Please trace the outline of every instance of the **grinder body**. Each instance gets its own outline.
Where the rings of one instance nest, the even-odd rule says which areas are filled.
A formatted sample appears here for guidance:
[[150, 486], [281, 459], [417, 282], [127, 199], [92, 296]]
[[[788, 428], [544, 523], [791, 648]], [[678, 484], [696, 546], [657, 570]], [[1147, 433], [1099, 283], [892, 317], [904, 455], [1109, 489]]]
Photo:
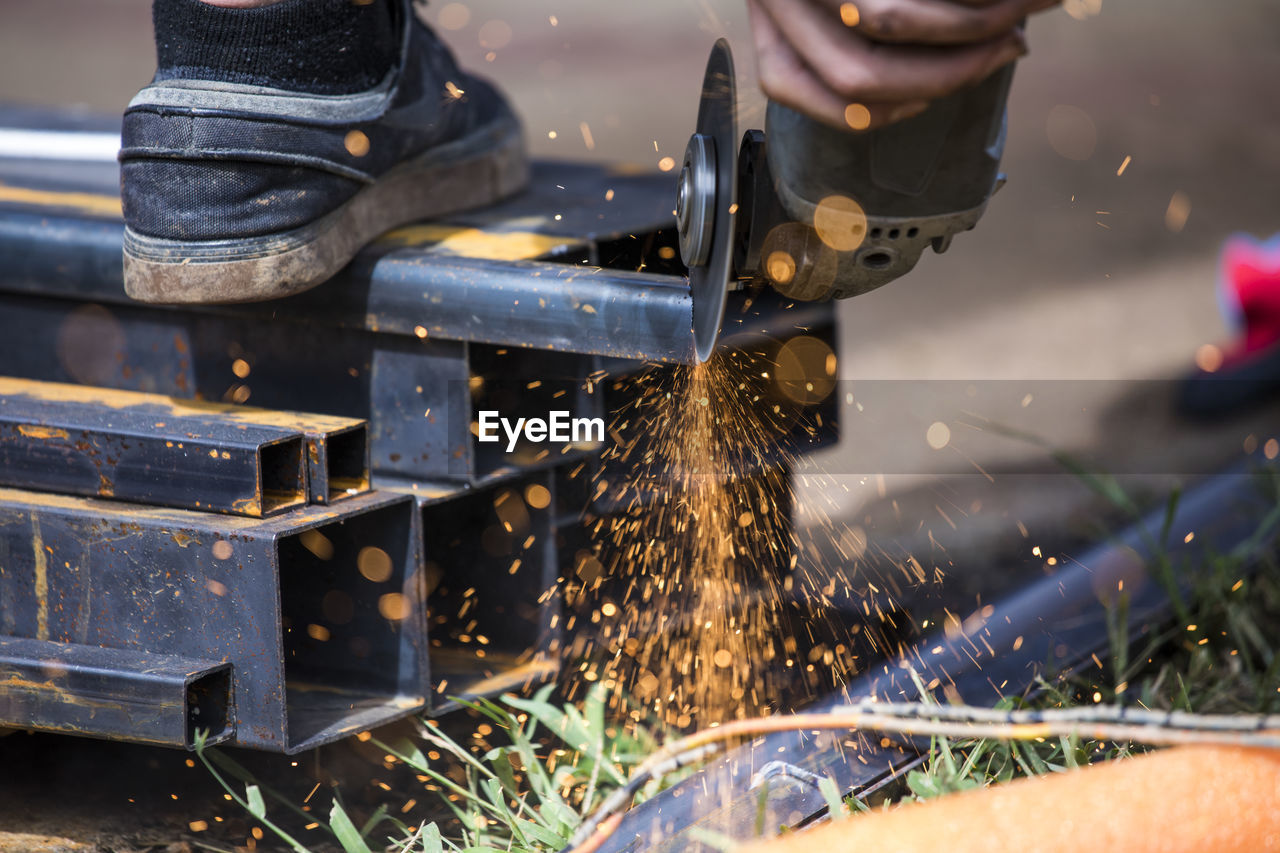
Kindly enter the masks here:
[[1005, 109], [1014, 66], [1006, 66], [977, 85], [934, 102], [919, 115], [875, 130], [838, 130], [770, 100], [766, 111], [766, 132], [747, 131], [739, 153], [738, 210], [734, 256], [736, 278], [766, 281], [786, 296], [801, 300], [844, 298], [873, 290], [912, 270], [926, 246], [945, 252], [955, 234], [973, 228], [1003, 180], [999, 168], [1006, 132]]
[[944, 252], [956, 234], [973, 228], [1004, 179], [998, 172], [1006, 134], [1005, 112], [1014, 66], [1009, 64], [977, 84], [935, 101], [919, 115], [882, 128], [861, 131], [831, 127], [770, 100], [764, 129], [737, 136], [735, 75], [730, 47], [722, 38], [713, 46], [704, 79], [696, 129], [686, 150], [675, 203], [681, 256], [689, 269], [696, 359], [709, 359], [720, 330], [727, 290], [749, 283], [767, 283], [787, 297], [808, 301], [850, 297], [875, 289], [912, 270], [926, 246]]

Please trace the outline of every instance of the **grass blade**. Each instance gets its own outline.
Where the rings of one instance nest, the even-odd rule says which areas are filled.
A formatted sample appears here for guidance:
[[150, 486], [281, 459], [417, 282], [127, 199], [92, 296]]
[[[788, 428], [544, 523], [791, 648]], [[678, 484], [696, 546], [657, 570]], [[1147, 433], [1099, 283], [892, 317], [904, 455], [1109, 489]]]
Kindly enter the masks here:
[[329, 817], [329, 823], [336, 837], [346, 853], [373, 853], [337, 799], [334, 799]]

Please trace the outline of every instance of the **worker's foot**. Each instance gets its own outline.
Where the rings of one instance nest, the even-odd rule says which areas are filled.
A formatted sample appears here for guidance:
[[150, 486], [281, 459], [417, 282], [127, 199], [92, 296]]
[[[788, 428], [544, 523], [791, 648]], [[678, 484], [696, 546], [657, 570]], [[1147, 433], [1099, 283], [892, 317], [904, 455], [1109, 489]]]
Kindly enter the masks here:
[[487, 83], [460, 71], [447, 47], [413, 14], [409, 0], [290, 0], [259, 8], [218, 8], [193, 0], [157, 0], [155, 16], [159, 68], [154, 81], [134, 98], [124, 115], [121, 161], [125, 230], [124, 269], [126, 291], [137, 300], [166, 303], [215, 303], [269, 300], [306, 290], [333, 276], [370, 240], [398, 225], [488, 203], [521, 188], [528, 175], [519, 122], [501, 95]]

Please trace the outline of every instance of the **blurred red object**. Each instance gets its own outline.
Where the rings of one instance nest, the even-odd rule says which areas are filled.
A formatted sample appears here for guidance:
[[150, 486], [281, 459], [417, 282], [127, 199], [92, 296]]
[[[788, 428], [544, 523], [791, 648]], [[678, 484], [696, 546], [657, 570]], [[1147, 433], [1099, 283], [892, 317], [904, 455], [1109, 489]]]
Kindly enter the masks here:
[[1280, 342], [1280, 234], [1264, 242], [1245, 235], [1236, 235], [1229, 239], [1223, 248], [1220, 264], [1219, 293], [1224, 315], [1240, 332], [1240, 338], [1223, 350], [1223, 362], [1220, 370], [1229, 370], [1239, 362]]

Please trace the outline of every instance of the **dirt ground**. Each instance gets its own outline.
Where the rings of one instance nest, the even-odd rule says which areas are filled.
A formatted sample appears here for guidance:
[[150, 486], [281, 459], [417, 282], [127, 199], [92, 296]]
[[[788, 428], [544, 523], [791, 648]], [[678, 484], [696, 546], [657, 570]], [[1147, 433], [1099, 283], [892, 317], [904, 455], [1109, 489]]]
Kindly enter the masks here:
[[[1171, 386], [1147, 384], [1180, 376], [1199, 346], [1228, 336], [1214, 299], [1216, 252], [1224, 238], [1238, 230], [1266, 236], [1280, 229], [1275, 189], [1280, 173], [1280, 5], [1267, 0], [1209, 3], [1198, 0], [1103, 0], [1041, 15], [1030, 26], [1032, 53], [1019, 67], [1010, 106], [1010, 132], [1004, 167], [1010, 179], [975, 232], [961, 236], [945, 256], [925, 258], [911, 277], [842, 305], [841, 376], [853, 391], [865, 380], [955, 380], [982, 388], [967, 409], [1040, 435], [1056, 446], [1121, 466], [1133, 447], [1172, 449], [1128, 479], [1154, 496], [1169, 484], [1239, 458], [1246, 435], [1262, 441], [1277, 433], [1275, 409], [1209, 425], [1188, 426], [1170, 413]], [[466, 64], [486, 70], [508, 89], [526, 121], [533, 153], [557, 158], [624, 160], [654, 167], [662, 156], [679, 157], [693, 124], [705, 55], [716, 36], [729, 36], [739, 64], [743, 127], [761, 120], [742, 0], [654, 0], [642, 4], [591, 0], [468, 0], [469, 22], [448, 35]], [[1044, 453], [1021, 443], [958, 435], [952, 453], [940, 454], [902, 424], [849, 419], [843, 446], [818, 460], [828, 476], [812, 480], [807, 500], [837, 502], [837, 516], [862, 527], [869, 537], [912, 551], [926, 536], [941, 543], [965, 591], [988, 588], [992, 571], [1028, 571], [1032, 542], [1072, 541], [1100, 508], [1078, 481], [1043, 468]], [[181, 754], [23, 734], [0, 738], [0, 851], [75, 849], [58, 836], [134, 850], [208, 838], [186, 831], [189, 820], [210, 819], [220, 794]], [[117, 111], [148, 77], [153, 65], [148, 0], [0, 0], [0, 99]], [[901, 456], [883, 481], [851, 468], [849, 447], [882, 439], [891, 431]], [[1072, 406], [1027, 404], [1020, 382], [1040, 395], [1071, 395]], [[940, 521], [938, 506], [961, 507], [965, 522], [954, 527]], [[106, 766], [124, 782], [105, 793], [94, 769]], [[341, 746], [308, 761], [348, 761]], [[244, 845], [247, 825], [219, 841]], [[283, 758], [254, 757], [288, 775]], [[1054, 386], [1050, 380], [1090, 380]]]

